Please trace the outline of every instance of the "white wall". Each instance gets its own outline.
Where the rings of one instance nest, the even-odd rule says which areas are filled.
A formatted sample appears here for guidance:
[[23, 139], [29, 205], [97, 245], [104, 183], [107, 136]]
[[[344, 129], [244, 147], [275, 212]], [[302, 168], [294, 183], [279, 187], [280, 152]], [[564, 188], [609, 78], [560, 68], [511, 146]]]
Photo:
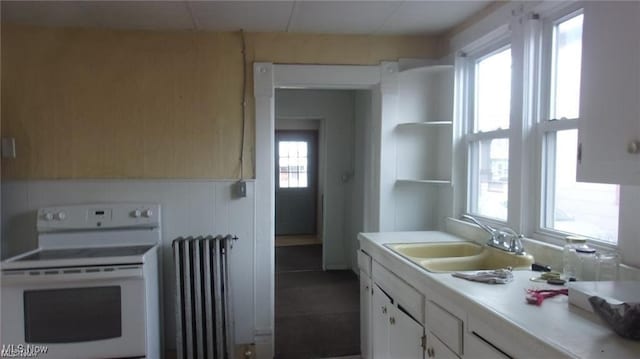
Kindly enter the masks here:
[[[351, 267], [353, 243], [356, 239], [350, 231], [353, 210], [352, 201], [352, 193], [354, 189], [354, 144], [355, 91], [331, 90], [277, 90], [275, 98], [275, 118], [293, 119], [298, 118], [305, 119], [314, 118], [323, 120], [324, 138], [320, 145], [321, 157], [325, 159], [323, 184], [324, 182], [324, 222], [323, 247], [324, 263], [326, 269], [345, 269]], [[348, 178], [346, 182], [342, 179], [346, 174]]]
[[178, 236], [233, 233], [239, 237], [230, 254], [230, 271], [234, 311], [236, 343], [251, 343], [254, 339], [254, 212], [255, 202], [253, 181], [247, 182], [247, 198], [233, 199], [230, 194], [233, 181], [193, 181], [99, 180], [60, 181], [3, 181], [2, 186], [2, 252], [5, 258], [36, 247], [37, 243], [35, 228], [36, 210], [45, 206], [94, 202], [156, 202], [162, 205], [162, 225], [165, 344], [166, 348], [175, 348], [174, 273], [172, 268], [171, 241]]
[[371, 124], [373, 120], [373, 110], [372, 95], [371, 91], [360, 90], [355, 93], [355, 137], [353, 145], [354, 157], [354, 175], [352, 181], [351, 206], [350, 210], [352, 214], [348, 232], [348, 236], [350, 240], [351, 262], [353, 271], [358, 272], [357, 259], [357, 251], [359, 248], [359, 243], [357, 240], [357, 234], [366, 230], [365, 223], [365, 218], [367, 209], [371, 208], [370, 199], [365, 193], [373, 193], [373, 185], [372, 176], [369, 175], [373, 167], [372, 149], [373, 141], [372, 127]]

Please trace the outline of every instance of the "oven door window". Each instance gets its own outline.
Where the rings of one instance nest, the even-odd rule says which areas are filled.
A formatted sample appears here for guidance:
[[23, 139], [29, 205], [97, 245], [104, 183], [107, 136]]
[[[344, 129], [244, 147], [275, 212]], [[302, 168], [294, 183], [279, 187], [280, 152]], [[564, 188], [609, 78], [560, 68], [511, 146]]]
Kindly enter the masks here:
[[29, 290], [24, 292], [25, 339], [26, 343], [71, 343], [116, 338], [122, 336], [121, 305], [121, 286], [105, 286], [107, 287], [71, 288], [47, 290]]

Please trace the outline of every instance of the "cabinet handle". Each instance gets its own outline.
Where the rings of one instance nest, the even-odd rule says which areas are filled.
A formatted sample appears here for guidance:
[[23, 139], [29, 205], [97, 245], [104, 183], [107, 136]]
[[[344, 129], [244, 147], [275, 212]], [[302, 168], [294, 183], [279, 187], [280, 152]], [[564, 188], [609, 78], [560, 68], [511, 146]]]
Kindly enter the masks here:
[[435, 356], [435, 352], [433, 348], [431, 347], [430, 346], [427, 350], [427, 354], [430, 358]]
[[386, 314], [387, 313], [387, 309], [386, 306], [382, 306], [381, 309], [383, 314]]
[[634, 140], [632, 141], [630, 141], [627, 147], [627, 152], [630, 154], [636, 154], [640, 152], [640, 141]]
[[578, 163], [581, 163], [582, 157], [582, 143], [578, 143], [577, 154], [577, 159]]
[[389, 320], [390, 324], [393, 325], [395, 324], [395, 319], [394, 317], [390, 317]]

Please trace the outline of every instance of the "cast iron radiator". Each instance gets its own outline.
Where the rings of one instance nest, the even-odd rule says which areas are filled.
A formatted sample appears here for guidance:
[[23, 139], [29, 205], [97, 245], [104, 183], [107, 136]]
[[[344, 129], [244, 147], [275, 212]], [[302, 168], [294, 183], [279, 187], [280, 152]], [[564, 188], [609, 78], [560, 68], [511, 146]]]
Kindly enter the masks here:
[[224, 236], [216, 236], [182, 237], [175, 239], [172, 243], [176, 276], [176, 334], [178, 359], [230, 359], [234, 357], [233, 318], [230, 295], [227, 258], [229, 251], [232, 247], [232, 241], [238, 238], [230, 235]]

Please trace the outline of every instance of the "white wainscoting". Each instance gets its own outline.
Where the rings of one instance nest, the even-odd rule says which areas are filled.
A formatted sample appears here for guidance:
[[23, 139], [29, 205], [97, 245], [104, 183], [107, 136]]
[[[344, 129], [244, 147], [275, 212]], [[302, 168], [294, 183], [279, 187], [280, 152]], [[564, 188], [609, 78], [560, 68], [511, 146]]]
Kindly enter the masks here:
[[178, 236], [212, 234], [234, 234], [238, 236], [230, 256], [230, 271], [232, 288], [236, 343], [252, 343], [254, 339], [254, 263], [255, 236], [254, 225], [255, 202], [254, 181], [247, 182], [247, 197], [238, 199], [232, 198], [232, 184], [236, 181], [156, 180], [54, 180], [50, 181], [3, 181], [2, 186], [2, 253], [5, 258], [37, 247], [37, 240], [35, 228], [36, 210], [44, 206], [98, 202], [160, 202], [162, 210], [164, 321], [165, 348], [175, 348], [174, 274], [171, 252], [171, 241]]

